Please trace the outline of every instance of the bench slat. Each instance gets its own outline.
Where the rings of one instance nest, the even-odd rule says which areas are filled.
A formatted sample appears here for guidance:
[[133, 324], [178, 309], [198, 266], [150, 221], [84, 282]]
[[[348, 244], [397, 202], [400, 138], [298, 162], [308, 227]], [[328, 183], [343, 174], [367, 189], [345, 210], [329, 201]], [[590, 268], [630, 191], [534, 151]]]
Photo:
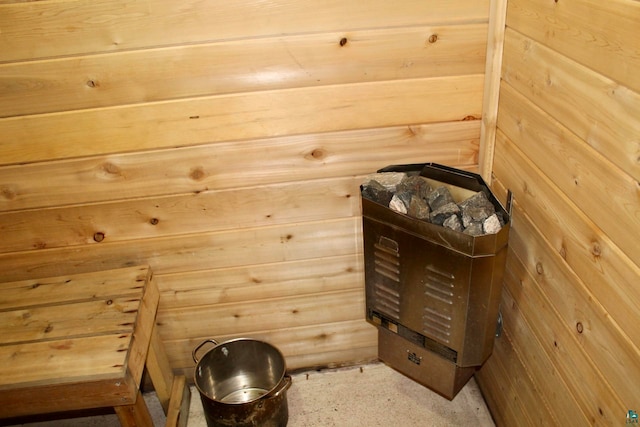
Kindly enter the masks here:
[[135, 295], [141, 296], [144, 287], [147, 279], [148, 267], [138, 267], [128, 268], [90, 273], [86, 273], [48, 278], [37, 279], [0, 283], [0, 292], [2, 296], [0, 300], [0, 311], [4, 311], [35, 306], [48, 305], [56, 305], [88, 300]]
[[16, 388], [28, 386], [33, 387], [46, 384], [58, 384], [74, 382], [90, 381], [107, 377], [119, 378], [123, 376], [128, 353], [128, 349], [131, 339], [131, 334], [117, 334], [71, 339], [66, 339], [44, 342], [0, 346], [0, 390], [12, 387]]
[[70, 304], [22, 309], [4, 312], [0, 312], [0, 334], [3, 345], [42, 340], [47, 341], [62, 338], [74, 338], [93, 335], [132, 333], [140, 301], [130, 296], [111, 299]]

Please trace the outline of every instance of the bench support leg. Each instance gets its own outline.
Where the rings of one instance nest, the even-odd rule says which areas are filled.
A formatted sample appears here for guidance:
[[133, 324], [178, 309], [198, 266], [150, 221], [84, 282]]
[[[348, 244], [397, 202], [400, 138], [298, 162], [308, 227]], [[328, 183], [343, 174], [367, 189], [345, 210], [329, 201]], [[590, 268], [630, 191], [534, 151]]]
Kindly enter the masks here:
[[152, 331], [149, 349], [146, 362], [146, 367], [152, 382], [158, 398], [164, 410], [165, 414], [167, 414], [173, 386], [174, 377], [173, 372], [165, 352], [164, 347], [157, 330], [156, 326]]
[[131, 405], [118, 406], [114, 407], [116, 413], [119, 419], [120, 423], [123, 427], [153, 427], [153, 422], [150, 414], [141, 392], [138, 391], [136, 402]]

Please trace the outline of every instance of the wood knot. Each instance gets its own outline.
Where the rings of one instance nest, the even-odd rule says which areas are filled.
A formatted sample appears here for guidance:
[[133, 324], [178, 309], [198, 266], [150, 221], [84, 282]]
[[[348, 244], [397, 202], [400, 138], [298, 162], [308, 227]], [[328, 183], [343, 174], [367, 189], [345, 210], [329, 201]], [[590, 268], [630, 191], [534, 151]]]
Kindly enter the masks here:
[[206, 177], [206, 173], [202, 167], [195, 167], [197, 168], [193, 168], [190, 172], [189, 177], [194, 180], [197, 181], [201, 180]]
[[157, 225], [159, 223], [159, 219], [155, 218], [151, 218], [149, 222], [150, 222], [151, 225]]
[[594, 242], [592, 245], [591, 250], [592, 255], [597, 258], [601, 256], [602, 252], [601, 253], [601, 248], [598, 242]]
[[542, 264], [541, 262], [537, 262], [535, 268], [536, 268], [536, 272], [541, 275], [544, 273], [544, 269]]
[[566, 251], [566, 247], [563, 245], [562, 245], [559, 251], [560, 256], [564, 259], [566, 259], [567, 254]]
[[101, 170], [106, 174], [112, 176], [121, 176], [122, 174], [122, 170], [116, 165], [110, 162], [106, 162], [101, 165]]
[[428, 38], [428, 42], [432, 44], [436, 42], [438, 40], [438, 36], [437, 34], [433, 34]]
[[319, 148], [317, 148], [313, 150], [306, 156], [304, 156], [308, 159], [315, 160], [319, 160], [323, 159], [326, 155], [325, 151]]
[[4, 187], [0, 187], [0, 193], [2, 197], [8, 200], [13, 200], [17, 197], [15, 190], [12, 189], [6, 186], [2, 186]]
[[99, 86], [99, 84], [96, 80], [90, 79], [86, 82], [87, 87], [94, 88]]
[[349, 40], [345, 37], [344, 37], [340, 39], [339, 43], [341, 47], [346, 45], [348, 41]]
[[96, 232], [93, 237], [94, 241], [98, 242], [102, 242], [104, 240], [105, 236], [106, 235], [102, 232]]
[[577, 332], [580, 334], [582, 334], [584, 329], [583, 324], [581, 322], [577, 322], [576, 327]]

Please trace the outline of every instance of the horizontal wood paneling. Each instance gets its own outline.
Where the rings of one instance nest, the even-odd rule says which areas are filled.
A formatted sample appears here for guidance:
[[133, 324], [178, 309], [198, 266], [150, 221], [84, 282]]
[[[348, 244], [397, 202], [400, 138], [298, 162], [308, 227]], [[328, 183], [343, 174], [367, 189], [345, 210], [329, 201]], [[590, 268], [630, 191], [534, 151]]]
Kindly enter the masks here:
[[[640, 116], [637, 109], [640, 104], [640, 94], [633, 91], [606, 77], [578, 64], [564, 56], [513, 30], [508, 30], [505, 39], [505, 53], [510, 59], [504, 63], [503, 78], [510, 86], [525, 96], [601, 154], [636, 180], [640, 180], [640, 165], [638, 161], [640, 126]], [[553, 63], [553, 67], [538, 65]], [[565, 108], [569, 104], [573, 108]]]
[[634, 343], [640, 343], [640, 330], [636, 326], [637, 307], [640, 306], [640, 289], [635, 285], [640, 274], [640, 270], [595, 223], [591, 221], [569, 200], [561, 193], [551, 180], [545, 177], [504, 134], [499, 133], [497, 145], [498, 149], [493, 170], [502, 183], [518, 194], [518, 203], [536, 225], [540, 233], [552, 248], [552, 253], [561, 257], [573, 271], [577, 273], [586, 288], [585, 292], [596, 297], [610, 318], [607, 322], [614, 321]]
[[637, 44], [638, 34], [638, 22], [640, 18], [640, 3], [635, 0], [612, 0], [605, 2], [594, 0], [575, 0], [551, 2], [543, 2], [532, 0], [509, 0], [507, 15], [507, 26], [512, 28], [578, 62], [640, 93], [640, 75], [636, 72], [640, 67], [640, 51]]
[[[193, 306], [188, 309], [166, 310], [159, 321], [163, 324], [162, 338], [169, 340], [176, 340], [189, 335], [204, 336], [210, 333], [224, 336], [233, 334], [242, 335], [259, 330], [273, 330], [308, 325], [361, 319], [364, 313], [364, 293], [362, 289], [353, 289], [314, 294], [312, 298], [301, 296], [261, 299], [258, 303], [253, 299], [237, 303]], [[172, 322], [162, 322], [161, 318], [170, 318]]]
[[[582, 377], [585, 382], [586, 372], [594, 371], [595, 380], [608, 385], [624, 406], [632, 407], [637, 396], [637, 385], [634, 377], [629, 375], [629, 367], [637, 364], [640, 359], [640, 351], [610, 318], [607, 312], [584, 286], [578, 277], [565, 267], [559, 254], [550, 251], [547, 243], [529, 221], [520, 221], [520, 226], [510, 241], [513, 250], [520, 255], [520, 259], [530, 276], [535, 277], [531, 282], [532, 288], [523, 286], [521, 298], [532, 302], [533, 306], [541, 305], [548, 306], [551, 301], [556, 319], [555, 324], [563, 324], [563, 330], [570, 331], [575, 342], [565, 344], [570, 359], [576, 366], [581, 359], [588, 360], [591, 365], [576, 367], [583, 374], [576, 374], [576, 378]], [[559, 327], [550, 326], [554, 331], [558, 331]], [[524, 285], [530, 283], [523, 280]], [[545, 323], [551, 323], [549, 318]], [[528, 315], [533, 318], [533, 313]]]
[[142, 150], [236, 140], [282, 136], [296, 134], [462, 120], [481, 117], [483, 74], [472, 75], [306, 88], [248, 93], [152, 103], [100, 109], [0, 119], [0, 162], [8, 164]]
[[[520, 264], [520, 268], [516, 272], [516, 280], [511, 282], [507, 280], [504, 285], [511, 291], [513, 296], [530, 326], [534, 335], [539, 338], [539, 344], [551, 361], [555, 372], [565, 383], [570, 393], [576, 400], [578, 407], [574, 408], [572, 412], [581, 411], [591, 424], [604, 425], [611, 425], [622, 414], [626, 411], [625, 406], [616, 392], [607, 382], [605, 377], [594, 365], [587, 354], [577, 344], [577, 332], [575, 328], [570, 328], [563, 324], [555, 310], [553, 302], [549, 300], [535, 287], [538, 286], [534, 273], [527, 271], [527, 266]], [[517, 289], [510, 287], [516, 282], [519, 286], [520, 293], [515, 295], [512, 293]], [[512, 264], [511, 268], [515, 270], [518, 266]], [[563, 409], [571, 411], [572, 407]]]
[[[628, 230], [640, 229], [640, 194], [637, 181], [622, 171], [614, 164], [594, 150], [574, 133], [557, 122], [553, 116], [537, 107], [524, 96], [504, 82], [501, 87], [500, 108], [502, 112], [498, 121], [498, 126], [505, 134], [546, 176], [551, 177], [556, 186], [612, 239], [635, 263], [640, 264], [640, 254], [637, 250], [637, 239]], [[616, 206], [615, 221], [612, 221], [611, 205]]]
[[315, 222], [296, 223], [260, 228], [244, 228], [220, 232], [213, 232], [139, 240], [109, 243], [106, 238], [103, 242], [89, 245], [0, 254], [0, 268], [3, 272], [3, 280], [11, 281], [81, 272], [95, 271], [148, 263], [156, 273], [160, 274], [253, 264], [318, 258], [341, 255], [361, 253], [361, 226], [359, 217]]
[[234, 230], [239, 222], [248, 227], [253, 227], [338, 218], [348, 218], [358, 215], [360, 206], [359, 195], [359, 180], [351, 178], [330, 179], [217, 191], [209, 191], [161, 198], [139, 199], [127, 201], [1, 214], [2, 234], [8, 240], [3, 246], [4, 252], [93, 244], [100, 241], [113, 242], [226, 230]]
[[[534, 419], [552, 418], [556, 421], [548, 425], [585, 425], [590, 423], [584, 413], [578, 409], [578, 404], [543, 347], [539, 340], [547, 337], [537, 337], [532, 329], [526, 312], [518, 302], [521, 294], [519, 278], [514, 275], [512, 266], [518, 262], [517, 257], [510, 253], [505, 278], [505, 287], [502, 294], [501, 309], [503, 317], [506, 340], [511, 341], [515, 355], [520, 358], [522, 368], [528, 371], [540, 394], [521, 393], [518, 388], [511, 388], [512, 399], [519, 399], [523, 408]], [[495, 342], [496, 350], [477, 377], [484, 392], [494, 393], [502, 388], [504, 377], [520, 376], [524, 375], [517, 364], [511, 361], [512, 354], [501, 353], [501, 347], [509, 345]], [[501, 414], [506, 419], [499, 425], [509, 425], [519, 421], [519, 412], [514, 413], [506, 406], [492, 406], [492, 413]], [[494, 370], [491, 365], [500, 363], [506, 366], [502, 375], [492, 380], [484, 375], [485, 369]]]
[[[493, 354], [475, 375], [477, 379], [482, 382], [490, 381], [495, 383], [499, 386], [499, 390], [483, 390], [485, 399], [489, 401], [490, 406], [496, 406], [509, 413], [508, 419], [519, 419], [519, 425], [544, 426], [560, 425], [559, 421], [549, 412], [547, 400], [549, 395], [544, 394], [533, 381], [518, 355], [515, 351], [509, 337], [507, 329], [503, 329], [501, 337], [494, 342]], [[496, 425], [506, 425], [505, 419], [497, 418]], [[530, 402], [536, 402], [536, 408], [531, 407]], [[575, 416], [570, 418], [575, 420]]]
[[[256, 331], [246, 336], [252, 338], [266, 341], [278, 347], [286, 356], [287, 368], [291, 370], [306, 368], [327, 366], [339, 366], [346, 363], [361, 362], [367, 362], [377, 359], [377, 330], [361, 318], [360, 320], [341, 322], [303, 327], [288, 328], [270, 331]], [[164, 341], [168, 354], [178, 356], [170, 359], [171, 365], [175, 367], [177, 371], [183, 373], [189, 378], [193, 378], [195, 364], [191, 356], [192, 350], [205, 339], [213, 338], [219, 341], [236, 338], [236, 334], [229, 336], [215, 335], [215, 331], [210, 331], [207, 335], [188, 340]], [[159, 331], [163, 330], [162, 324]]]
[[346, 33], [315, 33], [306, 35], [271, 38], [260, 38], [194, 45], [183, 45], [110, 54], [13, 63], [0, 65], [0, 117], [92, 108], [181, 98], [300, 87], [484, 73], [487, 27], [485, 23], [354, 31]]
[[279, 297], [287, 297], [346, 290], [360, 289], [363, 278], [361, 255], [347, 255], [268, 264], [263, 264], [156, 275], [155, 279], [162, 295], [160, 310], [170, 316], [170, 312], [179, 312], [179, 309], [194, 306], [221, 304], [236, 304], [257, 299], [271, 299]]
[[629, 0], [616, 0], [598, 3], [591, 0], [544, 2], [532, 0], [509, 0], [493, 170], [495, 187], [502, 195], [510, 189], [515, 197], [502, 307], [506, 337], [522, 364], [510, 364], [513, 354], [502, 353], [500, 344], [478, 378], [495, 417], [504, 425], [520, 425], [520, 417], [497, 396], [504, 390], [503, 380], [529, 372], [546, 405], [526, 388], [510, 388], [526, 414], [539, 413], [548, 417], [535, 425], [624, 425], [628, 413], [640, 405], [637, 394], [640, 377], [639, 293], [640, 265], [635, 237], [640, 233], [640, 202], [638, 190], [638, 146], [640, 95], [637, 68], [640, 52], [637, 48], [640, 2]]
[[417, 161], [431, 161], [468, 167], [476, 166], [480, 121], [451, 122], [315, 134], [259, 140], [228, 142], [185, 148], [133, 153], [0, 167], [0, 211], [7, 211], [115, 200], [207, 191], [328, 178], [364, 175], [390, 164], [413, 163]]
[[183, 44], [213, 40], [241, 39], [286, 34], [344, 31], [347, 38], [350, 31], [366, 28], [393, 27], [487, 21], [489, 0], [432, 0], [428, 1], [408, 0], [392, 3], [382, 0], [364, 2], [323, 2], [291, 0], [264, 1], [242, 0], [232, 2], [187, 0], [177, 3], [170, 0], [158, 0], [142, 3], [131, 0], [66, 0], [62, 1], [0, 4], [0, 44], [5, 47], [0, 55], [0, 62], [101, 52], [121, 51], [156, 46]]
[[0, 1], [0, 211], [0, 281], [26, 279], [149, 263], [161, 288], [158, 328], [173, 369], [192, 378], [191, 350], [204, 338], [234, 338], [241, 334], [265, 339], [281, 347], [290, 369], [343, 365], [377, 358], [377, 330], [365, 322], [359, 188], [363, 176], [391, 164], [434, 162], [477, 172], [490, 0], [327, 2], [279, 0], [222, 2], [218, 1], [118, 0]]

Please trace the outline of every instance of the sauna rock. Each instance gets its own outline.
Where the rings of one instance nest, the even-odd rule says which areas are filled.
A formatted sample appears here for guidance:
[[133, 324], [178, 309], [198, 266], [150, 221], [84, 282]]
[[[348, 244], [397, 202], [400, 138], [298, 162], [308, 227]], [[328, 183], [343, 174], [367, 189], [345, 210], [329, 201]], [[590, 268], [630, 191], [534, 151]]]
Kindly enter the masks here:
[[498, 233], [505, 222], [482, 190], [457, 204], [447, 187], [443, 186], [432, 188], [431, 184], [422, 176], [396, 172], [382, 172], [367, 176], [361, 191], [363, 197], [388, 207], [396, 212], [421, 220], [425, 221], [474, 236]]

